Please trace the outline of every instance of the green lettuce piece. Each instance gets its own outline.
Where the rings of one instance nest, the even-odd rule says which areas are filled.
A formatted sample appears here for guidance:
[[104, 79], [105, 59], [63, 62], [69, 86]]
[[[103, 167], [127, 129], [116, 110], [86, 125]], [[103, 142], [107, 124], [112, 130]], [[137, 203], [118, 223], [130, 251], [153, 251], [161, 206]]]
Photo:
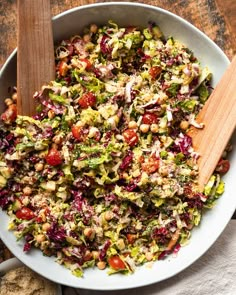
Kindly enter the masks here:
[[195, 107], [198, 103], [197, 100], [191, 99], [193, 100], [186, 100], [181, 103], [180, 104], [181, 107], [185, 110], [189, 112], [193, 112], [193, 111]]
[[210, 179], [206, 185], [204, 189], [204, 194], [208, 196], [209, 196], [214, 185], [216, 178], [215, 174], [214, 176], [213, 174]]
[[199, 98], [201, 102], [201, 103], [205, 103], [210, 94], [208, 89], [203, 82], [198, 88], [197, 91], [198, 95], [199, 93]]
[[94, 126], [102, 122], [101, 114], [96, 110], [93, 110], [90, 106], [89, 108], [82, 110], [80, 116], [81, 121], [91, 126]]
[[181, 86], [181, 84], [177, 83], [172, 83], [168, 89], [167, 90], [168, 94], [172, 97], [176, 96]]
[[117, 196], [123, 199], [126, 199], [134, 203], [139, 207], [142, 207], [144, 204], [143, 200], [141, 199], [145, 196], [141, 193], [134, 192], [130, 192], [123, 190], [121, 186], [116, 185], [114, 191]]
[[68, 99], [64, 98], [63, 96], [52, 93], [49, 93], [49, 98], [54, 102], [65, 105], [66, 104], [68, 103]]
[[223, 181], [221, 180], [219, 184], [216, 189], [216, 195], [222, 195], [224, 193], [225, 189], [225, 185]]
[[72, 271], [73, 276], [74, 275], [77, 277], [83, 277], [83, 270], [78, 268]]

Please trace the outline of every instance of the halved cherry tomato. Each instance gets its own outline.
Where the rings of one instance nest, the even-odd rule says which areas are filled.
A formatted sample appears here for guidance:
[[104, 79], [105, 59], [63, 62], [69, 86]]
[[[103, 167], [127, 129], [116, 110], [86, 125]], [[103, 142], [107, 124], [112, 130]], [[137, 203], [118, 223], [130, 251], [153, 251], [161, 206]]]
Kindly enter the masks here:
[[148, 162], [144, 162], [141, 166], [143, 171], [147, 172], [147, 174], [153, 173], [157, 171], [159, 167], [159, 159], [154, 156], [153, 156], [148, 159]]
[[138, 142], [139, 138], [135, 130], [133, 129], [126, 129], [123, 133], [124, 141], [125, 139], [126, 143], [128, 143], [129, 146], [135, 146]]
[[147, 124], [153, 124], [157, 123], [158, 119], [157, 115], [156, 115], [152, 113], [145, 113], [142, 118], [142, 123]]
[[108, 260], [108, 262], [111, 268], [113, 268], [115, 270], [125, 270], [126, 268], [126, 266], [122, 259], [117, 255], [115, 255], [111, 257]]
[[74, 138], [80, 142], [82, 142], [86, 139], [86, 135], [84, 131], [84, 128], [80, 126], [74, 125], [71, 128], [72, 134]]
[[53, 148], [51, 148], [48, 152], [47, 156], [45, 158], [47, 163], [52, 166], [56, 166], [61, 164], [62, 162], [62, 158], [60, 153], [57, 149]]
[[215, 171], [220, 172], [218, 173], [224, 174], [228, 172], [230, 168], [230, 162], [228, 160], [224, 159], [220, 159], [216, 167]]
[[162, 72], [162, 68], [158, 66], [154, 66], [150, 68], [149, 71], [150, 76], [151, 74], [152, 79], [155, 79], [160, 76], [161, 72]]
[[96, 97], [92, 92], [88, 92], [84, 94], [83, 95], [79, 100], [78, 102], [81, 108], [86, 109], [86, 108], [94, 106], [96, 103]]
[[82, 58], [78, 60], [81, 61], [81, 62], [86, 64], [85, 70], [86, 69], [87, 70], [91, 69], [92, 65], [90, 61], [91, 60], [89, 60], [85, 58]]
[[27, 207], [23, 207], [16, 212], [16, 216], [18, 219], [29, 220], [30, 220], [35, 217], [35, 215], [33, 211]]
[[13, 122], [13, 120], [14, 122], [17, 116], [17, 109], [16, 104], [11, 104], [11, 106], [10, 104], [4, 113], [2, 113], [1, 118], [4, 122], [9, 123]]
[[65, 77], [69, 69], [68, 64], [63, 60], [61, 61], [60, 62], [58, 68], [59, 66], [59, 72], [60, 76], [64, 77], [64, 75]]

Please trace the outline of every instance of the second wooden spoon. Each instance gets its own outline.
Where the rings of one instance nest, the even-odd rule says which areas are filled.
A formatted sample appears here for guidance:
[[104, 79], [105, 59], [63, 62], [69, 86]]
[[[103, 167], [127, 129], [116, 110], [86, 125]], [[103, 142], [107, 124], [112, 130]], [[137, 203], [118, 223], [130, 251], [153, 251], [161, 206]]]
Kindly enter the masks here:
[[191, 128], [189, 134], [192, 138], [193, 142], [193, 146], [200, 155], [198, 162], [199, 166], [199, 175], [198, 182], [201, 189], [206, 185], [216, 166], [236, 126], [236, 89], [235, 91], [236, 83], [236, 58], [235, 56], [232, 62], [226, 71], [203, 108], [200, 112], [196, 121], [204, 123], [204, 129]]

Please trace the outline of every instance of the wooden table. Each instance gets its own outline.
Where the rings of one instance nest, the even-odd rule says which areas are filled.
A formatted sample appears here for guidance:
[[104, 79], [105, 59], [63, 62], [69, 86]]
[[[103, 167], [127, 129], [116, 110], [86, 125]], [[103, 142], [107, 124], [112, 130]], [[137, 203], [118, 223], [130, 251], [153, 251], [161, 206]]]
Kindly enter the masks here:
[[[153, 0], [155, 1], [147, 0], [145, 1], [136, 1], [161, 7], [170, 11], [184, 18], [196, 26], [218, 44], [221, 49], [225, 52], [227, 56], [231, 59], [236, 52], [236, 0]], [[17, 42], [16, 37], [16, 0], [0, 0], [0, 67], [2, 66], [6, 59], [15, 47]], [[107, 1], [81, 0], [51, 0], [52, 16], [71, 8], [81, 5], [89, 4], [97, 2], [105, 2]]]

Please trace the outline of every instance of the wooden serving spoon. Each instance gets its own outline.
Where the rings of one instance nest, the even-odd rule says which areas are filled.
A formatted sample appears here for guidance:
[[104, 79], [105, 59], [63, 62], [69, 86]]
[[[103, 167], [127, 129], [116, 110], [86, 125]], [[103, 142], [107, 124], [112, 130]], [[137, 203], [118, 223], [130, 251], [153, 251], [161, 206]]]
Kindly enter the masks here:
[[36, 103], [33, 97], [35, 91], [40, 90], [44, 84], [54, 80], [55, 74], [55, 68], [54, 55], [52, 26], [51, 22], [50, 1], [48, 0], [17, 0], [17, 6], [18, 14], [17, 19], [18, 23], [17, 42], [17, 113], [21, 115], [26, 115], [31, 116], [35, 114], [36, 110]]
[[232, 135], [236, 125], [236, 58], [235, 56], [232, 62], [226, 71], [218, 84], [197, 117], [197, 122], [204, 122], [204, 128], [200, 129], [192, 127], [188, 133], [192, 138], [194, 149], [201, 155], [198, 161], [199, 169], [199, 175], [198, 179], [199, 187], [202, 191], [210, 178], [229, 140]]

